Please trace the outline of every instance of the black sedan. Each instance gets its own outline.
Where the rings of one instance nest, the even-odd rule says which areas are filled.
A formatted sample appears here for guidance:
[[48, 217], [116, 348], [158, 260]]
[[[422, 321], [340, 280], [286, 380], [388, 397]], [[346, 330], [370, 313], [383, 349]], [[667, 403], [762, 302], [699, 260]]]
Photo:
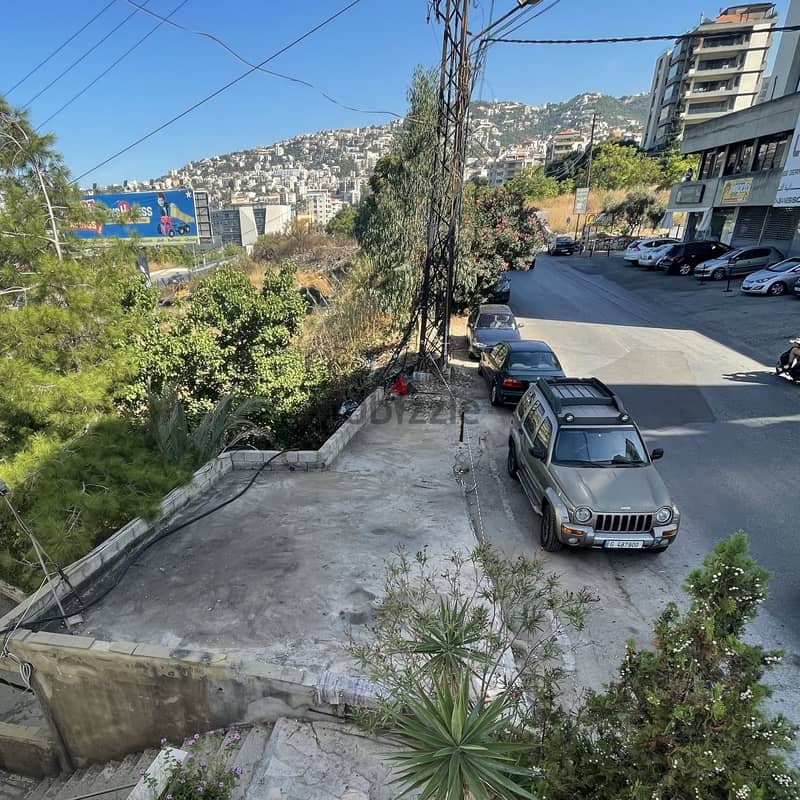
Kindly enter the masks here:
[[576, 243], [570, 236], [556, 236], [549, 248], [549, 254], [554, 256], [557, 255], [573, 255], [578, 248]]
[[533, 340], [502, 341], [492, 349], [482, 353], [478, 369], [479, 373], [485, 378], [490, 388], [490, 399], [493, 406], [517, 402], [528, 387], [530, 382], [542, 377], [564, 377], [564, 373], [557, 357], [545, 342]]

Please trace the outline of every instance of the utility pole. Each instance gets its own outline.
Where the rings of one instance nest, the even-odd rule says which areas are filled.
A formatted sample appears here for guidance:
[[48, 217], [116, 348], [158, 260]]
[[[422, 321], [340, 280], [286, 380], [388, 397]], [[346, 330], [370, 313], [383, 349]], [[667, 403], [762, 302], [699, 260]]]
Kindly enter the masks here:
[[[586, 207], [587, 215], [586, 219], [588, 219], [588, 207], [590, 187], [592, 163], [596, 121], [596, 110], [593, 114], [590, 135], [588, 159], [586, 187], [587, 191]], [[585, 233], [586, 222], [584, 220], [584, 234], [581, 239], [585, 242], [586, 238]], [[577, 238], [578, 225], [576, 221], [576, 234], [575, 238]]]
[[524, 7], [537, 4], [543, 0], [516, 0], [516, 5], [484, 29], [470, 38], [468, 27], [469, 0], [430, 0], [430, 7], [434, 17], [443, 27], [442, 51], [439, 76], [439, 93], [435, 151], [431, 185], [431, 199], [427, 231], [427, 248], [423, 271], [421, 294], [414, 311], [420, 316], [418, 355], [420, 364], [428, 354], [445, 365], [449, 356], [449, 332], [459, 224], [461, 215], [468, 112], [475, 70], [471, 50], [475, 42], [479, 44], [490, 31]]

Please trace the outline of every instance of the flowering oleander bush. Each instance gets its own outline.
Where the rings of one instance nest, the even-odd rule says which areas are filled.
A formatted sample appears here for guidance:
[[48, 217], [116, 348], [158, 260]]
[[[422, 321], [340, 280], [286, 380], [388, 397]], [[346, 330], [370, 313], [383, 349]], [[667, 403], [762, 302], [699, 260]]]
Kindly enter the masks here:
[[[169, 776], [166, 788], [160, 793], [160, 800], [229, 800], [233, 790], [239, 782], [243, 770], [234, 763], [232, 757], [239, 747], [242, 736], [237, 730], [226, 735], [216, 732], [211, 732], [204, 735], [197, 733], [185, 741], [180, 748], [189, 754], [182, 760], [172, 756], [168, 769]], [[155, 779], [148, 777], [149, 784], [155, 789]], [[161, 739], [162, 748], [168, 746], [167, 739]], [[212, 755], [204, 755], [211, 751]]]

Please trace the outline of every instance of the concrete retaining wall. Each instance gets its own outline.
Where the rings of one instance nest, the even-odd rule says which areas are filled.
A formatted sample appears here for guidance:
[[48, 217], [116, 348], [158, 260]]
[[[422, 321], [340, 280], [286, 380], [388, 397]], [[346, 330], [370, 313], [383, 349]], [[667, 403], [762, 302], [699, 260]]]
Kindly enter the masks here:
[[[76, 767], [113, 760], [158, 745], [162, 736], [178, 742], [191, 731], [206, 731], [238, 723], [274, 721], [283, 716], [310, 720], [328, 718], [344, 710], [322, 700], [317, 676], [301, 670], [255, 661], [245, 661], [227, 654], [182, 650], [125, 642], [107, 642], [85, 637], [58, 634], [18, 632], [10, 644], [10, 650], [19, 658], [32, 664], [42, 703], [46, 705], [70, 759]], [[347, 700], [346, 691], [335, 696], [343, 703]], [[31, 772], [18, 768], [24, 775]]]
[[58, 775], [59, 769], [52, 740], [46, 729], [4, 723], [0, 722], [0, 770], [36, 778], [43, 778]]

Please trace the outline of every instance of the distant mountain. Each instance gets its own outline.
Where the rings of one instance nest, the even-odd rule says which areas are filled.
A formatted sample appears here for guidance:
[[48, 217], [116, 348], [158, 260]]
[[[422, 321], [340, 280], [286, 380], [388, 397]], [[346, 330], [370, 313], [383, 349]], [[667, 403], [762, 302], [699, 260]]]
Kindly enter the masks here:
[[532, 106], [512, 101], [500, 102], [474, 101], [471, 107], [471, 132], [486, 149], [493, 150], [517, 144], [528, 138], [546, 138], [563, 129], [573, 128], [589, 130], [593, 117], [596, 113], [596, 133], [601, 137], [607, 135], [613, 130], [634, 132], [643, 128], [646, 121], [649, 101], [649, 93], [618, 97], [597, 93], [583, 93], [565, 101], [537, 106]]
[[[108, 185], [107, 190], [156, 188], [161, 189], [190, 185], [209, 189], [213, 203], [228, 203], [235, 197], [257, 202], [267, 201], [278, 193], [285, 203], [299, 204], [309, 189], [321, 189], [337, 192], [347, 200], [347, 192], [362, 183], [371, 173], [378, 159], [390, 151], [400, 121], [387, 124], [307, 133], [266, 146], [217, 155], [191, 162], [165, 176], [145, 181], [133, 181], [124, 187]], [[512, 101], [476, 101], [472, 103], [469, 123], [470, 157], [483, 161], [499, 154], [500, 150], [532, 138], [547, 139], [564, 128], [581, 129], [588, 135], [592, 117], [596, 113], [596, 139], [601, 140], [616, 130], [632, 135], [641, 131], [646, 120], [649, 94], [616, 97], [595, 93], [583, 93], [565, 101], [534, 106]]]

